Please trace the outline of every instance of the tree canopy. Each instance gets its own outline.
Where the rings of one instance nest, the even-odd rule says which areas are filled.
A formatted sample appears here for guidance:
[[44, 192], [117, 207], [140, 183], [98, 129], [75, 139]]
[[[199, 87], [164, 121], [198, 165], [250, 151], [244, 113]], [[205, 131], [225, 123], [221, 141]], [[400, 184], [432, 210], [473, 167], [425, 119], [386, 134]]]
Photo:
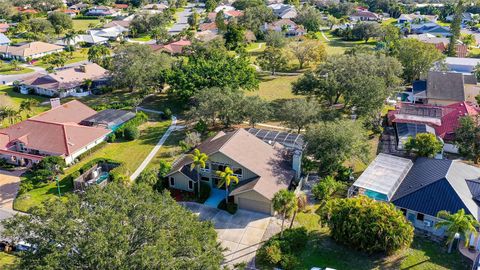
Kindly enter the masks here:
[[340, 120], [342, 121], [320, 123], [313, 126], [308, 129], [305, 135], [305, 140], [307, 144], [306, 153], [312, 156], [319, 167], [319, 171], [327, 175], [339, 169], [347, 159], [357, 158], [365, 162], [368, 162], [368, 147], [366, 135], [360, 123], [348, 120]]
[[443, 58], [442, 53], [437, 50], [433, 44], [427, 44], [415, 39], [407, 39], [409, 38], [399, 40], [395, 52], [396, 50], [395, 56], [401, 63], [404, 68], [403, 75], [404, 79], [408, 82], [412, 82], [414, 80], [418, 80], [421, 76], [426, 74], [432, 67], [434, 63]]
[[40, 207], [34, 207], [29, 215], [18, 215], [3, 222], [5, 228], [4, 235], [17, 241], [22, 240], [32, 245], [33, 249], [19, 253], [20, 259], [17, 269], [220, 269], [220, 264], [223, 259], [221, 248], [217, 242], [216, 233], [211, 223], [199, 221], [195, 215], [176, 203], [168, 193], [158, 193], [147, 185], [140, 184], [127, 187], [119, 183], [112, 183], [101, 189], [93, 188], [81, 195], [69, 194], [66, 203], [59, 200], [47, 201]]
[[459, 153], [464, 157], [474, 161], [476, 163], [480, 163], [480, 129], [478, 123], [478, 119], [468, 116], [459, 119], [459, 127], [455, 131], [455, 144], [459, 149]]
[[248, 90], [253, 90], [258, 88], [259, 82], [256, 76], [255, 69], [250, 64], [249, 59], [242, 55], [238, 56], [227, 53], [224, 47], [214, 47], [214, 45], [207, 48], [201, 46], [195, 49], [196, 51], [189, 55], [187, 60], [179, 60], [173, 67], [168, 76], [168, 83], [170, 87], [169, 93], [184, 99], [188, 99], [200, 90], [213, 87], [228, 88], [235, 90], [241, 89]]
[[313, 71], [308, 71], [297, 81], [293, 83], [293, 92], [296, 94], [314, 97], [327, 106], [331, 106], [340, 102], [344, 104], [346, 109], [355, 109], [355, 113], [360, 116], [369, 114], [373, 111], [378, 111], [383, 105], [384, 100], [396, 90], [401, 82], [402, 65], [395, 59], [389, 56], [358, 53], [359, 54], [330, 56]]
[[442, 150], [443, 144], [436, 138], [435, 134], [427, 133], [419, 133], [414, 137], [409, 137], [405, 145], [405, 149], [408, 151], [415, 152], [418, 156], [427, 157], [433, 157]]

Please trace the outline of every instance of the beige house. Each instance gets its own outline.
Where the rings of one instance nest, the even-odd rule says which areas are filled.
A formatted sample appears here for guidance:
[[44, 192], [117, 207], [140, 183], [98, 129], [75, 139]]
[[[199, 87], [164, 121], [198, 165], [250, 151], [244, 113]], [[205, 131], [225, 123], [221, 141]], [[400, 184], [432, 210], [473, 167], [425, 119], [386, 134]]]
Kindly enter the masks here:
[[427, 104], [440, 106], [444, 106], [466, 101], [476, 103], [475, 97], [480, 94], [480, 87], [477, 83], [476, 77], [471, 74], [466, 74], [451, 72], [430, 71], [427, 80], [427, 88], [425, 92], [417, 94], [419, 98], [423, 98]]
[[37, 59], [50, 54], [57, 53], [63, 51], [63, 47], [56, 45], [38, 41], [33, 42], [29, 43], [19, 46], [10, 46], [8, 45], [0, 46], [0, 57], [8, 59], [14, 59], [26, 62], [27, 58], [33, 59]]
[[[270, 214], [274, 213], [272, 206], [272, 198], [277, 191], [291, 187], [292, 181], [296, 179], [300, 168], [300, 161], [301, 155], [295, 153], [279, 143], [274, 142], [270, 144], [243, 129], [239, 129], [232, 132], [220, 132], [215, 136], [208, 139], [197, 147], [201, 152], [206, 153], [209, 157], [206, 168], [200, 170], [201, 181], [207, 183], [213, 188], [225, 189], [218, 186], [219, 180], [216, 175], [216, 171], [223, 171], [226, 166], [230, 167], [239, 179], [239, 184], [230, 187], [230, 198], [237, 204], [238, 208]], [[174, 163], [171, 172], [167, 175], [170, 188], [194, 192], [197, 184], [196, 171], [190, 171], [191, 159], [185, 154]]]

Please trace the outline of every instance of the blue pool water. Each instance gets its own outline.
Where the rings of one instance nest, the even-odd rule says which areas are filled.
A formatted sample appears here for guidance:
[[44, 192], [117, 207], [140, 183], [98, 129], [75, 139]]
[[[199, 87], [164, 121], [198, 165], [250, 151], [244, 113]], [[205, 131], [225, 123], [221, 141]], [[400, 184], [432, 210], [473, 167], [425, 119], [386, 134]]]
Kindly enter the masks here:
[[364, 193], [364, 195], [375, 200], [384, 201], [388, 201], [387, 195], [379, 193], [374, 191], [368, 190], [367, 189]]
[[103, 182], [104, 180], [108, 179], [109, 175], [109, 173], [107, 172], [102, 172], [96, 181], [97, 184], [99, 184]]

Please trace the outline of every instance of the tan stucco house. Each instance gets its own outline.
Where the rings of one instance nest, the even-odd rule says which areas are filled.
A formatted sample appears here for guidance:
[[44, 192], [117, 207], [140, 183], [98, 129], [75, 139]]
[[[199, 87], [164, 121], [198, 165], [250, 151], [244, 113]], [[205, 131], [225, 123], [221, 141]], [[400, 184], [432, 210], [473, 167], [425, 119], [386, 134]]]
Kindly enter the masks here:
[[[218, 179], [215, 171], [223, 171], [226, 166], [230, 167], [239, 179], [239, 183], [231, 188], [230, 196], [238, 206], [238, 208], [270, 214], [274, 213], [272, 206], [272, 198], [277, 191], [291, 187], [292, 181], [296, 179], [300, 171], [300, 162], [301, 154], [286, 147], [275, 141], [268, 143], [243, 129], [239, 129], [231, 132], [220, 132], [215, 136], [208, 139], [197, 147], [201, 152], [206, 153], [209, 157], [206, 168], [200, 171], [202, 181], [209, 184], [213, 188], [224, 188], [218, 186]], [[173, 163], [171, 172], [167, 175], [170, 188], [194, 192], [197, 180], [195, 171], [190, 170], [191, 160], [188, 155], [184, 155]]]

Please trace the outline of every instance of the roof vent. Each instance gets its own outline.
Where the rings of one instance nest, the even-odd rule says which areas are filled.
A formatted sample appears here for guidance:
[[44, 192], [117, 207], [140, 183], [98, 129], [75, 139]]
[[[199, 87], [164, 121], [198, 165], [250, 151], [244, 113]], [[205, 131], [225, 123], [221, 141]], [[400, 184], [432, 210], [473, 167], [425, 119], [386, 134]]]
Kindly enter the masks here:
[[61, 105], [60, 100], [60, 98], [51, 98], [50, 101], [51, 107], [52, 109], [60, 106]]

